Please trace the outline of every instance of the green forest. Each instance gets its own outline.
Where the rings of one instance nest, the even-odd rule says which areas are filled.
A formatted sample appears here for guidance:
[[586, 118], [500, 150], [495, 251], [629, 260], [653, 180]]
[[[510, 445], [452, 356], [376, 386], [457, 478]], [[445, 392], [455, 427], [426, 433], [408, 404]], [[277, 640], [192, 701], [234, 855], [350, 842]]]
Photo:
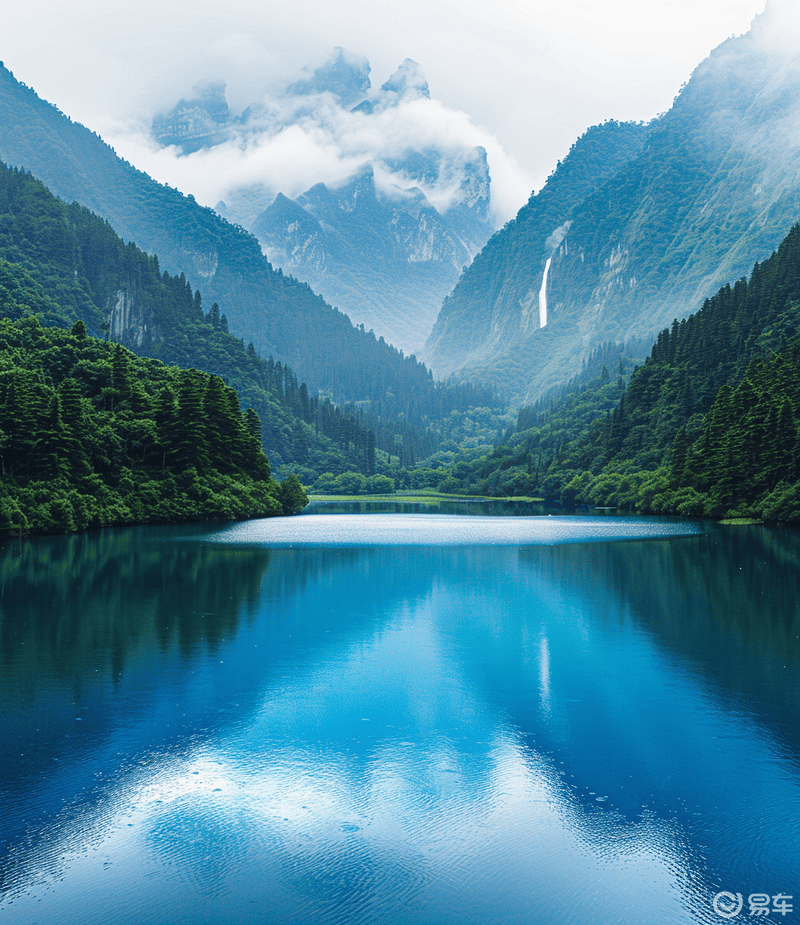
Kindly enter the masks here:
[[616, 370], [605, 365], [598, 376], [576, 383], [552, 401], [520, 409], [515, 431], [490, 453], [452, 467], [446, 489], [497, 495], [534, 495], [569, 509], [579, 504], [632, 511], [723, 518], [753, 518], [780, 523], [800, 523], [800, 378], [800, 226], [795, 226], [772, 257], [755, 266], [750, 277], [724, 287], [695, 314], [660, 332], [646, 361], [629, 375], [630, 361], [621, 356]]
[[[335, 403], [330, 396], [313, 394], [286, 364], [259, 356], [255, 349], [230, 333], [227, 319], [215, 302], [206, 310], [200, 294], [185, 278], [160, 271], [159, 259], [122, 240], [108, 224], [80, 205], [60, 202], [30, 173], [0, 165], [0, 319], [24, 325], [36, 318], [40, 340], [22, 339], [7, 360], [14, 369], [36, 370], [35, 409], [24, 420], [30, 436], [12, 435], [13, 411], [9, 411], [1, 428], [15, 454], [3, 468], [9, 506], [2, 527], [18, 530], [66, 530], [104, 524], [201, 517], [240, 517], [294, 510], [303, 485], [324, 487], [339, 479], [354, 491], [379, 494], [410, 483], [435, 487], [447, 474], [441, 466], [409, 475], [418, 461], [442, 450], [448, 459], [463, 442], [484, 445], [496, 441], [509, 419], [498, 399], [484, 388], [439, 384], [411, 357], [402, 362], [423, 373], [405, 398], [376, 372], [372, 388], [384, 388], [384, 402]], [[77, 323], [88, 333], [83, 346], [117, 343], [151, 399], [156, 393], [146, 383], [153, 369], [133, 362], [148, 357], [180, 368], [200, 371], [228, 388], [247, 409], [246, 418], [285, 485], [293, 486], [295, 501], [279, 496], [277, 507], [262, 494], [240, 496], [224, 480], [234, 474], [213, 467], [213, 482], [193, 494], [171, 487], [159, 492], [160, 505], [149, 509], [146, 490], [120, 501], [119, 468], [136, 472], [140, 462], [151, 481], [156, 449], [166, 439], [165, 432], [129, 464], [114, 455], [112, 468], [103, 468], [96, 453], [89, 467], [104, 482], [104, 493], [87, 502], [84, 482], [73, 485], [69, 454], [59, 457], [59, 502], [54, 509], [36, 487], [44, 479], [35, 461], [46, 441], [37, 428], [49, 427], [46, 410], [59, 395], [64, 369], [49, 369], [45, 340], [75, 329]], [[156, 480], [180, 473], [188, 464], [181, 454], [168, 450]], [[104, 421], [106, 431], [125, 427], [126, 407], [117, 402], [94, 409], [123, 417]], [[98, 401], [94, 381], [82, 380], [77, 369], [73, 373], [90, 411]], [[140, 403], [134, 411], [152, 424], [153, 408]], [[177, 379], [170, 387], [177, 408], [182, 400]], [[203, 481], [207, 476], [202, 455], [194, 467]], [[113, 388], [109, 371], [100, 389]], [[130, 434], [121, 437], [124, 448], [131, 444]], [[268, 496], [273, 497], [279, 483], [273, 483]]]
[[[719, 518], [754, 518], [781, 523], [800, 523], [800, 386], [796, 372], [800, 355], [800, 226], [793, 229], [773, 256], [705, 302], [698, 312], [660, 332], [645, 361], [642, 339], [597, 348], [576, 377], [511, 417], [497, 397], [483, 387], [437, 383], [413, 357], [400, 360], [409, 370], [402, 390], [377, 367], [368, 398], [344, 404], [309, 389], [286, 364], [259, 356], [255, 348], [233, 335], [217, 303], [207, 307], [188, 279], [161, 271], [158, 258], [121, 239], [108, 224], [78, 204], [65, 205], [26, 171], [0, 166], [0, 314], [2, 345], [0, 392], [0, 457], [3, 492], [0, 530], [66, 531], [107, 524], [206, 518], [235, 518], [296, 512], [307, 502], [303, 486], [323, 493], [366, 494], [414, 488], [499, 497], [535, 497], [565, 509], [582, 506]], [[265, 450], [283, 481], [274, 481]]]
[[[288, 366], [259, 358], [254, 348], [228, 333], [226, 317], [214, 303], [206, 312], [199, 294], [185, 279], [160, 272], [158, 257], [145, 255], [135, 244], [125, 244], [108, 224], [77, 204], [65, 205], [29, 174], [0, 166], [0, 315], [14, 320], [36, 312], [45, 326], [69, 326], [82, 319], [90, 334], [121, 341], [136, 353], [187, 368], [192, 366], [220, 376], [238, 392], [243, 402], [253, 407], [263, 422], [263, 441], [277, 470], [318, 459], [321, 470], [334, 469], [362, 468], [370, 439], [366, 429], [327, 400], [311, 400], [305, 387]], [[124, 308], [114, 311], [115, 306], [124, 301]]]
[[105, 221], [77, 204], [66, 205], [29, 173], [0, 165], [0, 315], [16, 319], [36, 311], [45, 325], [68, 325], [83, 319], [90, 334], [117, 340], [137, 354], [217, 374], [236, 389], [244, 403], [253, 407], [263, 422], [263, 444], [278, 474], [294, 471], [308, 485], [324, 473], [358, 472], [364, 475], [385, 474], [429, 456], [444, 442], [467, 435], [472, 424], [463, 418], [474, 408], [487, 408], [502, 418], [502, 404], [489, 390], [467, 384], [454, 386], [434, 381], [427, 370], [412, 357], [397, 358], [407, 372], [399, 382], [378, 363], [361, 402], [336, 403], [332, 394], [314, 394], [285, 363], [260, 357], [254, 347], [229, 333], [228, 319], [216, 303], [204, 305], [200, 293], [183, 277], [161, 272], [158, 257], [147, 255], [133, 243], [126, 244]]
[[220, 377], [136, 357], [127, 348], [87, 336], [84, 321], [76, 321], [71, 330], [43, 327], [36, 315], [19, 320], [0, 319], [0, 527], [3, 531], [64, 532], [115, 524], [244, 518], [298, 513], [308, 501], [296, 477], [275, 482], [260, 442], [260, 420], [252, 408], [242, 413], [237, 394]]

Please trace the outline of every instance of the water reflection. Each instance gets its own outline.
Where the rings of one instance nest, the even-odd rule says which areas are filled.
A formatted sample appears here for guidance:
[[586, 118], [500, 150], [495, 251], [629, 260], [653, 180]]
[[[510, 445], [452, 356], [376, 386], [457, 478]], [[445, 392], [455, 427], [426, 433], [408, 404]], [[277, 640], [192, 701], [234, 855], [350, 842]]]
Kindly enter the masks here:
[[718, 921], [708, 899], [717, 889], [791, 894], [798, 860], [798, 544], [794, 535], [748, 529], [653, 541], [530, 546], [269, 547], [198, 531], [134, 530], [13, 547], [0, 564], [3, 712], [2, 914], [7, 922], [418, 922], [657, 923]]
[[[270, 562], [268, 549], [215, 548], [200, 543], [170, 542], [175, 533], [150, 529], [135, 531], [108, 530], [101, 533], [12, 543], [0, 560], [0, 658], [4, 700], [30, 696], [29, 680], [60, 678], [75, 681], [98, 669], [117, 679], [131, 653], [157, 645], [163, 651], [176, 644], [185, 653], [193, 650], [200, 641], [213, 649], [225, 635], [235, 632], [242, 602], [256, 598], [261, 576]], [[24, 677], [24, 693], [13, 685]]]
[[547, 513], [560, 513], [560, 509], [541, 502], [499, 499], [419, 498], [415, 500], [404, 500], [402, 496], [391, 499], [372, 500], [367, 496], [358, 501], [312, 500], [304, 512], [304, 516], [311, 514], [396, 514], [435, 513], [455, 515], [510, 516], [522, 516], [541, 515]]

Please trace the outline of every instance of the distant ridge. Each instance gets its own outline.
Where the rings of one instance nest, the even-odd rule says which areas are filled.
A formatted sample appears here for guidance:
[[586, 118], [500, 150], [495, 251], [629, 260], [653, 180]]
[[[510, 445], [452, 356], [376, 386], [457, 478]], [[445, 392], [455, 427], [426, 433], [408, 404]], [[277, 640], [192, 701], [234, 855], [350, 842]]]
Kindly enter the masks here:
[[[250, 342], [262, 353], [288, 363], [312, 389], [323, 389], [339, 400], [353, 399], [380, 402], [386, 413], [419, 413], [434, 386], [430, 374], [422, 365], [350, 323], [349, 318], [328, 305], [307, 286], [273, 269], [253, 236], [173, 188], [159, 184], [120, 158], [98, 135], [70, 119], [14, 78], [11, 72], [0, 63], [0, 161], [29, 170], [65, 202], [77, 201], [104, 218], [123, 238], [158, 256], [163, 268], [173, 274], [183, 274], [202, 293], [205, 306], [217, 302], [229, 321], [231, 332]], [[388, 391], [397, 399], [395, 408], [385, 399]]]
[[[653, 336], [664, 326], [695, 311], [721, 285], [747, 274], [755, 261], [769, 256], [800, 215], [800, 64], [798, 35], [789, 33], [795, 6], [770, 4], [746, 35], [727, 40], [699, 65], [669, 111], [648, 126], [602, 125], [589, 130], [512, 222], [494, 236], [464, 274], [444, 305], [423, 354], [436, 373], [500, 383], [516, 402], [533, 401], [549, 387], [575, 375], [591, 352], [602, 343]], [[548, 326], [539, 327], [538, 298], [548, 257], [552, 259], [547, 280]]]

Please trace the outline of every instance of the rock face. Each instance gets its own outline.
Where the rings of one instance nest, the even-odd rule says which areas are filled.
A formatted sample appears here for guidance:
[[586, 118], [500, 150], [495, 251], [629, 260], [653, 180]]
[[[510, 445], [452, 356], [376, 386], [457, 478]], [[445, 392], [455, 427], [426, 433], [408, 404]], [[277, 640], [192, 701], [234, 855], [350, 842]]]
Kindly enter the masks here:
[[[466, 271], [443, 306], [424, 351], [436, 371], [443, 376], [465, 369], [477, 369], [479, 376], [497, 376], [508, 386], [520, 365], [512, 361], [508, 370], [498, 369], [495, 361], [528, 341], [534, 335], [546, 333], [540, 326], [539, 299], [547, 261], [569, 240], [573, 212], [581, 203], [597, 194], [618, 170], [641, 152], [649, 133], [648, 127], [634, 124], [607, 123], [591, 129], [577, 141], [563, 163], [559, 164], [540, 193], [533, 195], [514, 220], [494, 235]], [[551, 293], [545, 293], [549, 310], [549, 329], [553, 328], [554, 303]], [[555, 269], [551, 264], [548, 281]]]
[[132, 349], [149, 349], [164, 339], [159, 325], [152, 320], [152, 312], [146, 311], [141, 299], [137, 299], [126, 287], [115, 292], [108, 301], [107, 309], [109, 310], [108, 321], [110, 339]]
[[308, 77], [290, 85], [287, 92], [292, 95], [308, 95], [318, 93], [332, 93], [343, 105], [351, 105], [361, 98], [371, 85], [369, 77], [371, 69], [368, 60], [337, 46], [329, 60], [312, 72]]
[[493, 231], [490, 178], [485, 149], [461, 142], [449, 132], [431, 134], [431, 123], [448, 115], [432, 98], [421, 66], [407, 57], [378, 90], [371, 87], [369, 62], [338, 47], [328, 61], [288, 87], [281, 98], [268, 97], [236, 116], [229, 112], [221, 82], [198, 85], [193, 96], [153, 121], [152, 134], [162, 144], [178, 144], [185, 155], [227, 141], [240, 152], [266, 147], [286, 133], [304, 137], [310, 145], [326, 139], [326, 164], [333, 150], [342, 162], [342, 176], [336, 183], [312, 184], [298, 197], [296, 185], [289, 195], [272, 176], [253, 174], [248, 186], [230, 185], [216, 206], [216, 212], [256, 234], [271, 263], [311, 287], [353, 320], [407, 352], [418, 352], [426, 341], [443, 300]]
[[[476, 149], [463, 165], [463, 182], [447, 212], [440, 214], [418, 188], [377, 187], [371, 164], [336, 188], [318, 184], [293, 201], [279, 195], [251, 226], [270, 261], [325, 295], [326, 299], [347, 313], [354, 323], [362, 324], [410, 354], [419, 351], [433, 325], [442, 299], [451, 289], [465, 267], [489, 237], [489, 178], [484, 149]], [[436, 169], [435, 157], [431, 155], [428, 169]]]
[[152, 135], [163, 146], [177, 145], [186, 154], [220, 143], [228, 137], [228, 127], [230, 115], [225, 93], [226, 85], [224, 81], [203, 81], [193, 87], [194, 96], [188, 100], [182, 99], [170, 112], [160, 115], [153, 121]]
[[430, 98], [429, 88], [425, 77], [419, 65], [411, 59], [406, 58], [397, 70], [381, 87], [381, 91], [396, 93], [400, 97], [407, 97], [412, 96], [420, 98]]
[[[591, 350], [604, 342], [652, 335], [673, 321], [694, 311], [723, 284], [748, 274], [754, 262], [768, 256], [800, 216], [800, 67], [796, 44], [783, 41], [788, 32], [779, 25], [783, 7], [771, 3], [747, 35], [726, 41], [699, 66], [669, 112], [647, 126], [608, 123], [586, 132], [537, 195], [532, 196], [513, 222], [495, 235], [469, 268], [443, 306], [423, 356], [436, 372], [499, 382], [518, 401], [534, 398], [550, 385], [574, 375]], [[551, 257], [547, 288], [548, 325], [541, 329], [536, 310], [546, 262]]]

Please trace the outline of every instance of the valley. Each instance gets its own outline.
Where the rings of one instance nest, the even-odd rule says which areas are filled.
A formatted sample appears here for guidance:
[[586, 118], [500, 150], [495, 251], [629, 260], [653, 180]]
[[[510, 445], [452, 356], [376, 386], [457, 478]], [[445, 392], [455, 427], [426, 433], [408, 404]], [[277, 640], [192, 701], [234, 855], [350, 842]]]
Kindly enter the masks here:
[[152, 7], [34, 0], [5, 9], [0, 86], [0, 844], [0, 917], [5, 925], [507, 925], [707, 925], [752, 917], [792, 922], [800, 851], [800, 21], [796, 0], [587, 0], [489, 5], [458, 0], [194, 4], [173, 0]]
[[[263, 445], [281, 478], [293, 471], [310, 491], [329, 492], [334, 484], [375, 484], [374, 492], [419, 490], [543, 498], [550, 503], [793, 522], [800, 396], [784, 375], [774, 384], [765, 370], [790, 362], [796, 333], [793, 225], [800, 214], [796, 164], [800, 151], [790, 130], [800, 89], [800, 72], [791, 54], [771, 51], [781, 7], [771, 7], [744, 36], [732, 37], [701, 62], [668, 111], [648, 122], [606, 121], [587, 130], [514, 218], [493, 234], [489, 161], [481, 147], [371, 146], [355, 173], [286, 194], [266, 177], [258, 185], [232, 186], [215, 211], [140, 171], [0, 68], [0, 159], [38, 178], [70, 207], [63, 211], [20, 172], [6, 188], [4, 316], [13, 319], [37, 313], [51, 326], [84, 322], [89, 331], [140, 354], [221, 375], [259, 415]], [[328, 60], [276, 96], [236, 114], [228, 105], [224, 82], [209, 80], [151, 122], [154, 140], [187, 161], [228, 147], [278, 138], [301, 116], [342, 141], [356, 126], [403, 126], [413, 108], [434, 105], [422, 68], [409, 58], [378, 88], [372, 87], [368, 61], [338, 48]], [[736, 458], [767, 427], [768, 457], [748, 456], [754, 481], [736, 496], [719, 487], [725, 465], [699, 475], [690, 461], [716, 453]], [[745, 388], [758, 396], [758, 412], [742, 434], [742, 417], [718, 410]], [[35, 235], [16, 218], [24, 200]], [[57, 248], [52, 223], [65, 223]]]

